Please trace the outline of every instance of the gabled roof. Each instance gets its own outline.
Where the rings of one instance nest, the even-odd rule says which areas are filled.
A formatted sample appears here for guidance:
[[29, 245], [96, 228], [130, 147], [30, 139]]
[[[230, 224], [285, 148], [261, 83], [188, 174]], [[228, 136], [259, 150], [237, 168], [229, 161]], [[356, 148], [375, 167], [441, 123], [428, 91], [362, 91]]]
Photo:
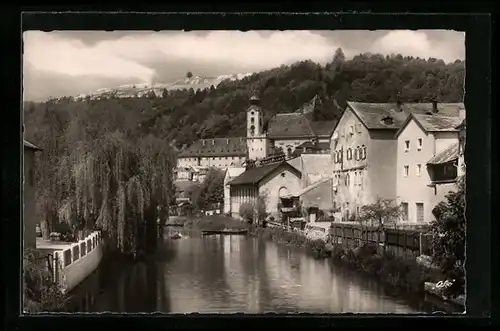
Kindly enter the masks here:
[[292, 169], [298, 173], [299, 177], [301, 176], [300, 172], [285, 161], [284, 162], [256, 167], [248, 169], [229, 183], [231, 185], [241, 185], [248, 184], [253, 185], [257, 184], [264, 179], [274, 171], [279, 168], [284, 167], [288, 167]]
[[425, 132], [449, 132], [458, 131], [457, 127], [459, 126], [463, 119], [453, 116], [447, 116], [436, 114], [431, 115], [415, 114], [410, 114], [396, 134], [397, 138], [412, 119], [413, 119], [421, 129]]
[[282, 138], [305, 137], [314, 137], [315, 135], [313, 130], [308, 119], [304, 115], [300, 113], [280, 113], [282, 114], [277, 114], [270, 119], [268, 126], [268, 137], [272, 139]]
[[43, 149], [26, 140], [23, 140], [23, 142], [24, 148], [31, 149], [37, 151], [42, 151]]
[[[392, 129], [396, 130], [402, 127], [405, 121], [410, 114], [423, 114], [432, 113], [433, 106], [432, 103], [402, 103], [399, 111], [397, 103], [364, 103], [348, 101], [348, 106], [354, 113], [367, 129]], [[466, 110], [463, 103], [437, 103], [438, 113], [432, 115], [440, 115], [456, 117], [460, 117], [460, 111]], [[386, 117], [390, 117], [393, 119], [393, 123], [389, 125], [384, 124], [382, 119]]]
[[242, 137], [233, 137], [231, 138], [220, 138], [200, 139], [196, 141], [187, 149], [181, 152], [178, 157], [182, 158], [185, 157], [198, 157], [202, 156], [206, 157], [225, 156], [246, 156], [247, 152], [246, 138]]
[[432, 165], [442, 164], [450, 162], [455, 160], [458, 159], [459, 153], [459, 143], [454, 143], [447, 148], [437, 154], [430, 159], [427, 163], [427, 164]]

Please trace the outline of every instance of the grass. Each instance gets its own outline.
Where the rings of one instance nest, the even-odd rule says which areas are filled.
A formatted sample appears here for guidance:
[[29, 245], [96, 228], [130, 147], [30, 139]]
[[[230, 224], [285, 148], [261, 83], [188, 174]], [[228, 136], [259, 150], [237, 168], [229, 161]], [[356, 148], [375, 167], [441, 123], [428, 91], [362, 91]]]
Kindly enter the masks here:
[[184, 221], [184, 227], [187, 228], [202, 231], [209, 230], [213, 231], [226, 229], [235, 230], [247, 229], [249, 227], [247, 223], [224, 215], [213, 215], [211, 216], [206, 216], [187, 218]]
[[422, 293], [424, 290], [424, 283], [431, 280], [432, 274], [429, 269], [420, 265], [413, 258], [402, 258], [389, 251], [380, 254], [375, 244], [369, 243], [361, 247], [354, 249], [344, 249], [339, 246], [334, 247], [332, 257], [335, 262], [339, 262], [377, 278], [383, 282], [399, 290], [404, 290], [413, 293]]

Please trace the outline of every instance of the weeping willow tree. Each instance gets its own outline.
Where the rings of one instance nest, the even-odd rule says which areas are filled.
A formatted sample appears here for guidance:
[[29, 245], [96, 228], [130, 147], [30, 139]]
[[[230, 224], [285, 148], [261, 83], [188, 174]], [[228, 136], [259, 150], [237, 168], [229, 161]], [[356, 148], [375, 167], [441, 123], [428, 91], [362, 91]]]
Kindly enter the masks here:
[[[106, 231], [112, 246], [124, 253], [135, 253], [138, 249], [146, 252], [154, 250], [157, 237], [157, 219], [164, 224], [168, 211], [168, 203], [173, 192], [172, 187], [173, 153], [168, 143], [153, 136], [138, 137], [116, 130], [112, 132], [98, 133], [102, 129], [95, 121], [88, 125], [90, 119], [77, 116], [68, 124], [56, 143], [53, 137], [49, 139], [48, 152], [37, 161], [41, 166], [40, 176], [41, 180], [38, 186], [37, 207], [40, 219], [48, 220], [52, 232], [54, 223], [67, 224], [75, 234], [77, 230], [92, 230], [98, 228]], [[39, 142], [43, 145], [44, 140]]]

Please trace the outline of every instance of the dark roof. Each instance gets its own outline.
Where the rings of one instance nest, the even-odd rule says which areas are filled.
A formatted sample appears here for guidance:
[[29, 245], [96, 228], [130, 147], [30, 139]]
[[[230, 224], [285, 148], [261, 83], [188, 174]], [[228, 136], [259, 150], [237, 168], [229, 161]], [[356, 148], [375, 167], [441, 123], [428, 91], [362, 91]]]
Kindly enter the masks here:
[[458, 143], [454, 143], [454, 144], [432, 157], [427, 163], [428, 164], [432, 165], [448, 163], [457, 159], [459, 154], [459, 145]]
[[30, 149], [37, 151], [42, 151], [43, 149], [33, 144], [26, 140], [23, 140], [24, 146], [25, 148]]
[[462, 121], [461, 117], [456, 117], [440, 115], [436, 114], [431, 115], [415, 114], [410, 114], [405, 121], [396, 134], [396, 138], [402, 132], [409, 122], [413, 119], [424, 132], [449, 132], [458, 131], [457, 127], [459, 126]]
[[332, 134], [338, 122], [339, 121], [335, 120], [333, 121], [314, 121], [310, 122], [312, 128], [315, 134], [319, 137], [327, 137], [329, 138]]
[[207, 157], [222, 156], [246, 156], [247, 150], [246, 138], [242, 137], [233, 137], [231, 138], [220, 138], [200, 139], [196, 141], [187, 149], [181, 152], [178, 157], [198, 157], [203, 156]]
[[425, 130], [429, 132], [446, 131], [457, 131], [456, 127], [459, 126], [462, 121], [459, 117], [453, 117], [438, 115], [430, 115], [412, 114], [415, 118]]
[[319, 142], [315, 144], [314, 143], [310, 141], [307, 141], [297, 146], [296, 148], [306, 148], [317, 149], [322, 150], [331, 148], [330, 147], [330, 143], [324, 142]]
[[282, 138], [303, 137], [314, 137], [315, 135], [313, 130], [308, 119], [302, 114], [298, 113], [280, 113], [282, 114], [277, 114], [269, 120], [268, 129], [268, 137], [272, 139]]
[[[399, 111], [396, 103], [368, 103], [352, 102], [348, 102], [348, 107], [353, 110], [362, 123], [369, 129], [397, 129], [401, 128], [410, 114], [426, 114], [432, 112], [433, 107], [432, 103], [403, 103]], [[465, 109], [463, 103], [438, 103], [438, 112], [434, 115], [440, 115], [456, 117], [460, 117], [460, 111]], [[389, 125], [383, 123], [382, 119], [386, 117], [390, 117], [393, 119], [393, 123]]]
[[285, 161], [284, 162], [267, 165], [251, 168], [247, 170], [240, 175], [234, 179], [228, 184], [233, 185], [237, 185], [250, 184], [254, 185], [258, 183], [275, 170], [283, 166], [289, 167], [297, 172], [297, 170]]

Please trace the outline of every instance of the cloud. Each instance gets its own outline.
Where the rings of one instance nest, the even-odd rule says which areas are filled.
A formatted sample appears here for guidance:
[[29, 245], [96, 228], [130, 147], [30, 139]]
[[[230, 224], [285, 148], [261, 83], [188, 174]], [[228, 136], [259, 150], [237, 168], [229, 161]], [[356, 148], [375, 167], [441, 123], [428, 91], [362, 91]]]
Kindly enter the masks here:
[[195, 75], [206, 76], [259, 71], [302, 60], [310, 59], [323, 64], [332, 58], [336, 48], [342, 47], [348, 57], [362, 52], [391, 53], [400, 53], [413, 56], [442, 58], [446, 61], [452, 61], [464, 54], [463, 35], [457, 38], [457, 33], [452, 31], [441, 31], [438, 35], [427, 31], [290, 31], [193, 31], [189, 32], [175, 31], [156, 32], [152, 31], [55, 31], [51, 32], [29, 31], [24, 33], [24, 70], [26, 95], [30, 95], [33, 89], [37, 90], [37, 95], [49, 94], [55, 96], [63, 95], [70, 90], [83, 92], [109, 86], [103, 85], [118, 82], [125, 84], [144, 82], [170, 82], [184, 77], [186, 71], [192, 71]]
[[[425, 58], [432, 57], [443, 59], [444, 61], [449, 62], [453, 61], [463, 56], [454, 49], [449, 47], [450, 45], [446, 42], [437, 40], [433, 42], [429, 37], [428, 33], [421, 31], [399, 30], [389, 32], [374, 43], [372, 49], [379, 52], [388, 53], [397, 53], [408, 56], [416, 56]], [[462, 34], [464, 41], [465, 34], [458, 32], [449, 31], [452, 33]], [[463, 45], [463, 49], [465, 50], [465, 45]]]

